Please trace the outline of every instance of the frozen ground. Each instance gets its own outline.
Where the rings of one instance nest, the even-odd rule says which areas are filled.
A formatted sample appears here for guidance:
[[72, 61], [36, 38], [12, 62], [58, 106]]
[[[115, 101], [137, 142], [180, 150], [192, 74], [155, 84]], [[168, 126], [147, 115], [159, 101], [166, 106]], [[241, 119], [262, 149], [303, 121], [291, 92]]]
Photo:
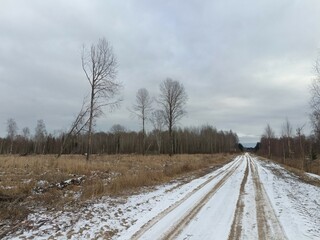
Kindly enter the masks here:
[[247, 154], [235, 158], [232, 162], [205, 176], [186, 183], [173, 183], [161, 186], [154, 190], [124, 198], [112, 198], [106, 197], [95, 203], [91, 203], [75, 212], [49, 212], [39, 210], [36, 214], [32, 214], [17, 230], [5, 239], [161, 239], [295, 239], [320, 239], [320, 188], [300, 181], [296, 176], [274, 163], [259, 160]]

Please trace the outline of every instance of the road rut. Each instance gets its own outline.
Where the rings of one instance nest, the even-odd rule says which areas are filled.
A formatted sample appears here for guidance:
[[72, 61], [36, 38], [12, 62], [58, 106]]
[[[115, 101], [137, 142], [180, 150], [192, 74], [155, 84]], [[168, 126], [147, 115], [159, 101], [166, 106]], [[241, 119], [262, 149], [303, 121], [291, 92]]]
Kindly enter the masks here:
[[[209, 178], [206, 181], [190, 192], [183, 198], [172, 205], [156, 216], [144, 225], [133, 235], [131, 239], [218, 239], [246, 239], [250, 238], [259, 239], [287, 239], [286, 235], [283, 229], [261, 181], [255, 160], [249, 154], [245, 154], [238, 157], [225, 168]], [[222, 227], [224, 231], [218, 229], [218, 226]]]

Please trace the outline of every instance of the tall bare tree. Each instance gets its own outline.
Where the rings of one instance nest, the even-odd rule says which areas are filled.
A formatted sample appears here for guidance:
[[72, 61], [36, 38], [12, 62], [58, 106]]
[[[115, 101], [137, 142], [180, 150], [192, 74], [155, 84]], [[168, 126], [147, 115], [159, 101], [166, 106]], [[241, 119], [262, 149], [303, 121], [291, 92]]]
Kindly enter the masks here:
[[145, 153], [145, 127], [146, 121], [150, 119], [150, 115], [152, 111], [152, 100], [147, 89], [143, 88], [142, 88], [140, 89], [139, 89], [136, 95], [136, 102], [132, 107], [132, 113], [140, 119], [142, 124], [142, 150], [143, 156]]
[[11, 118], [7, 120], [7, 135], [10, 140], [10, 151], [9, 149], [10, 154], [12, 154], [13, 148], [13, 144], [14, 138], [15, 138], [17, 134], [18, 128], [16, 121], [12, 118]]
[[320, 141], [320, 57], [316, 60], [314, 70], [315, 68], [315, 75], [316, 75], [312, 82], [310, 89], [311, 95], [310, 104], [312, 111], [310, 115], [310, 119], [312, 124], [313, 130], [318, 142]]
[[116, 154], [119, 154], [121, 151], [121, 136], [126, 132], [126, 128], [123, 126], [119, 124], [116, 124], [111, 127], [110, 132], [114, 134], [115, 138], [115, 144]]
[[89, 112], [88, 133], [87, 158], [88, 161], [91, 153], [92, 143], [92, 138], [93, 124], [95, 119], [100, 116], [103, 112], [103, 107], [107, 106], [112, 109], [115, 107], [119, 106], [121, 99], [114, 99], [116, 95], [119, 95], [122, 84], [116, 81], [117, 65], [116, 57], [113, 52], [112, 48], [105, 38], [99, 40], [97, 44], [92, 44], [90, 49], [83, 47], [82, 56], [81, 58], [82, 62], [82, 67], [86, 77], [90, 85], [90, 95]]
[[161, 152], [161, 145], [162, 139], [161, 137], [163, 128], [165, 124], [164, 115], [164, 114], [163, 110], [156, 110], [152, 112], [150, 120], [153, 126], [156, 139], [158, 150], [159, 155]]
[[29, 127], [24, 127], [22, 130], [22, 135], [27, 141], [30, 137], [30, 131]]
[[268, 157], [271, 158], [271, 139], [274, 138], [275, 138], [275, 134], [273, 130], [268, 123], [267, 125], [264, 132], [264, 137], [267, 138], [268, 142]]
[[[293, 135], [293, 129], [290, 122], [289, 121], [287, 117], [282, 127], [282, 135], [285, 140], [286, 140], [286, 144], [288, 149], [288, 157], [290, 158], [292, 157], [291, 140], [291, 139]], [[284, 147], [284, 161], [286, 161], [285, 149]]]
[[22, 129], [22, 133], [24, 144], [24, 153], [22, 154], [27, 155], [29, 153], [28, 148], [28, 143], [30, 136], [30, 131], [29, 127], [25, 127]]
[[158, 101], [164, 113], [164, 118], [168, 129], [170, 140], [170, 151], [169, 155], [171, 156], [174, 152], [174, 144], [173, 133], [172, 129], [181, 118], [186, 114], [185, 107], [188, 97], [183, 85], [179, 82], [168, 78], [160, 84], [160, 93]]
[[304, 123], [303, 125], [296, 128], [296, 134], [299, 140], [299, 148], [301, 149], [299, 149], [301, 160], [301, 168], [302, 170], [306, 170], [306, 166], [307, 162], [305, 161], [306, 159], [305, 160], [304, 145], [304, 137], [305, 139], [303, 132], [302, 132], [305, 125]]
[[41, 119], [37, 121], [37, 125], [35, 129], [35, 137], [34, 135], [35, 143], [35, 153], [40, 153], [44, 154], [45, 152], [45, 145], [44, 143], [46, 139], [47, 135], [46, 127], [44, 122], [45, 121]]

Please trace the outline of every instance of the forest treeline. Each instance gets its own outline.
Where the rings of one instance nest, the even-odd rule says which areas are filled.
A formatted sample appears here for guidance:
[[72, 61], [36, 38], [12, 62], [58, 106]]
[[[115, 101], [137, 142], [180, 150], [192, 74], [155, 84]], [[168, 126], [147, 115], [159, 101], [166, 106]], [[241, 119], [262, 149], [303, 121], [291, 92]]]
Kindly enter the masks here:
[[318, 156], [320, 153], [320, 57], [318, 57], [315, 63], [314, 69], [316, 74], [310, 86], [310, 91], [311, 97], [309, 102], [311, 111], [309, 114], [311, 127], [312, 127], [312, 132], [308, 137], [302, 132], [306, 124], [302, 124], [295, 129], [287, 118], [283, 124], [281, 129], [281, 133], [277, 136], [269, 124], [267, 124], [261, 139], [259, 154], [274, 160], [276, 160], [286, 165], [315, 173], [320, 174], [320, 160]]
[[[92, 140], [92, 154], [170, 154], [171, 148], [170, 137], [167, 130], [163, 131], [155, 130], [146, 133], [144, 138], [142, 131], [139, 132], [126, 130], [123, 126], [116, 124], [107, 132], [99, 132], [93, 133]], [[174, 154], [186, 154], [205, 153], [209, 154], [225, 152], [233, 152], [237, 151], [238, 138], [237, 134], [231, 131], [220, 131], [211, 126], [204, 126], [200, 127], [178, 128], [173, 129], [173, 148]], [[18, 154], [22, 155], [37, 154], [59, 154], [64, 141], [65, 133], [58, 136], [54, 136], [46, 133], [45, 129], [38, 127], [34, 136], [26, 135], [17, 135], [13, 138], [8, 137], [4, 138], [0, 138], [0, 154]], [[63, 154], [86, 154], [88, 137], [87, 134], [72, 135], [63, 149]]]
[[266, 126], [264, 133], [261, 138], [260, 143], [260, 148], [258, 154], [270, 159], [278, 161], [280, 163], [296, 168], [306, 171], [313, 172], [319, 174], [320, 172], [320, 161], [317, 160], [317, 156], [320, 151], [320, 135], [313, 134], [308, 136], [302, 133], [303, 127], [298, 127], [294, 132], [291, 124], [287, 118], [282, 127], [282, 133], [278, 137], [268, 123], [267, 128]]

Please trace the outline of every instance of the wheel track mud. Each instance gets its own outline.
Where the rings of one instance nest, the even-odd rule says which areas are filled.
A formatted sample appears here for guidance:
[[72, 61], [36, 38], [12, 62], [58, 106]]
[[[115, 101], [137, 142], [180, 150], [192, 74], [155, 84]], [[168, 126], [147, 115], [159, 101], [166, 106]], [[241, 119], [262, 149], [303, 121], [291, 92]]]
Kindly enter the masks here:
[[245, 186], [247, 182], [249, 171], [249, 160], [247, 157], [246, 162], [246, 168], [243, 179], [241, 183], [238, 201], [237, 202], [237, 207], [235, 212], [233, 221], [231, 227], [230, 233], [228, 239], [229, 240], [241, 239], [240, 238], [242, 230], [242, 226], [241, 222], [243, 218], [244, 206], [243, 197], [244, 199], [245, 190]]
[[266, 192], [261, 182], [255, 161], [250, 157], [250, 163], [255, 191], [256, 211], [257, 215], [258, 237], [260, 240], [265, 239], [277, 239], [282, 240], [287, 238], [273, 208]]
[[212, 181], [224, 173], [226, 174], [219, 180], [209, 192], [203, 197], [185, 214], [174, 223], [173, 224], [168, 231], [161, 236], [160, 239], [172, 239], [179, 234], [188, 223], [200, 210], [215, 193], [227, 180], [236, 170], [239, 166], [241, 162], [241, 157], [237, 157], [233, 162], [228, 168], [223, 171], [218, 172], [217, 174], [210, 177], [206, 181], [190, 192], [180, 200], [176, 202], [153, 218], [147, 223], [140, 228], [130, 239], [136, 240], [140, 239], [142, 236], [158, 222], [188, 199], [197, 192]]
[[194, 205], [192, 209], [191, 209], [185, 214], [174, 224], [172, 226], [169, 231], [162, 235], [161, 238], [163, 240], [170, 240], [175, 239], [184, 228], [196, 215], [202, 208], [213, 196], [226, 182], [234, 173], [238, 168], [240, 166], [240, 162], [238, 162], [238, 164], [233, 168], [228, 171], [222, 179], [218, 181], [212, 189]]

